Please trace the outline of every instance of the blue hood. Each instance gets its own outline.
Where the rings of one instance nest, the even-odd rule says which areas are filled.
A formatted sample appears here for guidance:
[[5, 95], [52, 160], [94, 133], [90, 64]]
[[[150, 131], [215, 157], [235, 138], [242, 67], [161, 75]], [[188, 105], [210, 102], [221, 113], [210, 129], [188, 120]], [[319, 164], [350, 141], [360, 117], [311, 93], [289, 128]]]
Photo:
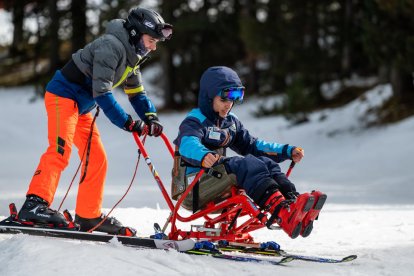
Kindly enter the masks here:
[[218, 114], [213, 110], [213, 100], [216, 95], [224, 88], [237, 86], [242, 86], [242, 83], [239, 77], [235, 71], [227, 67], [223, 66], [218, 66], [214, 67], [211, 67], [206, 70], [201, 77], [200, 82], [200, 88], [198, 102], [198, 106], [202, 112], [207, 118], [213, 122], [220, 118]]

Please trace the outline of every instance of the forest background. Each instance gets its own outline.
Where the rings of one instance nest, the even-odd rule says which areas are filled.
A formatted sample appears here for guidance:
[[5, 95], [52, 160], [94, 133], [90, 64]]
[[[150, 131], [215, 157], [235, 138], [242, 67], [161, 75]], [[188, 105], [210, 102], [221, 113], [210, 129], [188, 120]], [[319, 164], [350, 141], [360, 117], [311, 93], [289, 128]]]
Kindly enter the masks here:
[[[194, 106], [197, 100], [198, 82], [203, 71], [209, 66], [224, 65], [234, 68], [242, 77], [249, 96], [282, 95], [281, 100], [257, 107], [256, 115], [283, 114], [294, 124], [308, 121], [308, 112], [319, 109], [344, 105], [378, 84], [391, 83], [394, 95], [381, 106], [368, 112], [377, 115], [366, 126], [395, 122], [414, 114], [414, 87], [413, 83], [414, 49], [414, 0], [188, 0], [150, 0], [138, 1], [116, 0], [38, 0], [2, 0], [0, 4], [0, 10], [11, 23], [9, 29], [5, 24], [0, 35], [0, 86], [35, 85], [34, 98], [43, 95], [45, 86], [56, 69], [61, 68], [70, 58], [72, 53], [103, 33], [107, 22], [115, 18], [126, 18], [130, 8], [139, 5], [159, 11], [166, 21], [175, 26], [172, 40], [160, 44], [159, 50], [154, 53], [150, 62], [160, 66], [157, 81], [158, 91], [148, 91], [164, 98], [162, 110], [184, 110]], [[365, 79], [360, 85], [355, 85], [355, 79]]]

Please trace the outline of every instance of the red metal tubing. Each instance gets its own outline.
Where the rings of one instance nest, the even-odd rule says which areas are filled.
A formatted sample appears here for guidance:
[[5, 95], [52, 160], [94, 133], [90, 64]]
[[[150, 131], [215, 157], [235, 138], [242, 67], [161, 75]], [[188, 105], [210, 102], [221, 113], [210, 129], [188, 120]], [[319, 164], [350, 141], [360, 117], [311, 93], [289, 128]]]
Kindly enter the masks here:
[[133, 132], [133, 136], [146, 162], [162, 193], [171, 211], [175, 210], [174, 209], [174, 205], [171, 200], [158, 174], [158, 173], [152, 163], [145, 148], [138, 135], [136, 132]]
[[177, 218], [181, 221], [186, 221], [185, 218], [181, 217], [178, 213], [178, 209], [179, 209], [183, 201], [187, 196], [189, 193], [197, 183], [201, 177], [204, 173], [204, 169], [203, 169], [199, 171], [195, 178], [182, 195], [179, 199], [175, 206], [174, 210], [172, 212], [172, 216], [170, 217], [170, 221], [172, 225], [171, 227], [171, 231], [173, 234], [176, 230], [176, 228], [175, 223]]
[[162, 138], [170, 153], [173, 158], [174, 156], [174, 150], [172, 145], [167, 136], [163, 133], [161, 133], [160, 137]]

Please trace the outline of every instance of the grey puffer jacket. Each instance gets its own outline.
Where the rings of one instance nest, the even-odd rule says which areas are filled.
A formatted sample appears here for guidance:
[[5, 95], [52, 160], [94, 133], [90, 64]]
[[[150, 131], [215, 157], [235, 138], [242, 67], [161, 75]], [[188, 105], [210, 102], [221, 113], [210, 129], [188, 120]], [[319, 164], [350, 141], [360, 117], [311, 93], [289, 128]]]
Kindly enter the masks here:
[[124, 20], [116, 19], [108, 23], [106, 33], [100, 37], [86, 45], [83, 49], [79, 50], [71, 56], [77, 68], [86, 76], [85, 85], [79, 85], [66, 79], [59, 69], [46, 87], [47, 91], [62, 97], [73, 99], [77, 104], [80, 114], [85, 114], [89, 112], [98, 104], [110, 121], [119, 127], [125, 129], [125, 125], [129, 120], [129, 116], [117, 102], [110, 90], [122, 84], [125, 92], [129, 97], [129, 101], [140, 118], [147, 122], [151, 116], [156, 116], [156, 109], [148, 97], [142, 83], [141, 73], [139, 67], [145, 59], [137, 55], [133, 45], [129, 43], [129, 38], [126, 30], [123, 25]]
[[124, 20], [120, 19], [116, 19], [109, 22], [105, 34], [88, 44], [84, 48], [79, 50], [72, 55], [74, 62], [81, 71], [92, 80], [93, 97], [95, 98], [111, 90], [126, 80], [126, 89], [133, 89], [142, 86], [142, 78], [139, 69], [140, 56], [135, 53], [134, 46], [130, 44], [128, 34], [126, 30], [123, 26]]
[[146, 92], [142, 84], [142, 79], [139, 67], [144, 60], [135, 53], [134, 45], [130, 44], [128, 34], [123, 25], [124, 20], [116, 19], [108, 23], [106, 33], [100, 37], [86, 45], [83, 49], [79, 50], [71, 56], [77, 68], [86, 76], [85, 85], [80, 85], [67, 79], [59, 69], [46, 87], [47, 91], [62, 97], [73, 99], [77, 104], [80, 114], [85, 114], [93, 109], [98, 104], [110, 121], [119, 127], [125, 129], [126, 124], [129, 120], [129, 116], [118, 103], [111, 92], [113, 88], [122, 84], [124, 85], [124, 92], [129, 95], [129, 100], [140, 118], [147, 122], [149, 117], [156, 115], [156, 109], [147, 96]]

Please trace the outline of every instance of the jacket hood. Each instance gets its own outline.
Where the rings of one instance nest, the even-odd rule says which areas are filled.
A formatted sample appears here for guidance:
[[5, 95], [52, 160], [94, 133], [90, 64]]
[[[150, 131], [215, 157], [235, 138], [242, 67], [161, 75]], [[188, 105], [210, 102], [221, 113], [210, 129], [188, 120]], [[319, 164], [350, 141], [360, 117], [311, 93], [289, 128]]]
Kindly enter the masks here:
[[218, 66], [214, 67], [211, 67], [206, 70], [201, 77], [200, 82], [200, 88], [198, 102], [198, 106], [202, 112], [207, 118], [213, 122], [220, 118], [218, 114], [213, 110], [213, 101], [214, 97], [218, 95], [221, 90], [228, 87], [242, 86], [242, 82], [236, 72], [230, 68], [223, 66]]
[[119, 19], [115, 19], [108, 22], [108, 23], [106, 27], [106, 34], [109, 34], [114, 36], [119, 40], [121, 41], [125, 48], [128, 62], [131, 66], [135, 66], [139, 59], [138, 55], [136, 54], [134, 46], [130, 43], [129, 38], [128, 31], [124, 28], [124, 24], [125, 20]]

